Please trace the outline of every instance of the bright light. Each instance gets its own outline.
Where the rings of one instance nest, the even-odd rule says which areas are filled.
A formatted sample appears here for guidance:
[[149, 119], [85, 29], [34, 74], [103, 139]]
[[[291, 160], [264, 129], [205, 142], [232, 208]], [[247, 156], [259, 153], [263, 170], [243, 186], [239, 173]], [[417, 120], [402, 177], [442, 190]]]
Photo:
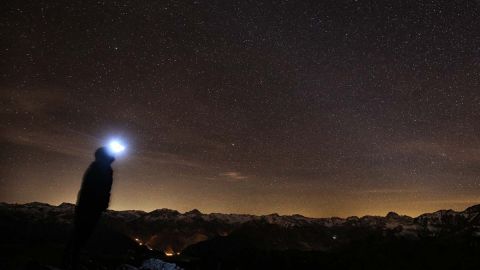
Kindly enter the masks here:
[[113, 140], [108, 144], [109, 150], [113, 153], [120, 153], [124, 151], [126, 147], [123, 145], [117, 140]]
[[167, 247], [166, 250], [164, 250], [165, 255], [168, 256], [174, 256], [176, 254], [171, 247]]

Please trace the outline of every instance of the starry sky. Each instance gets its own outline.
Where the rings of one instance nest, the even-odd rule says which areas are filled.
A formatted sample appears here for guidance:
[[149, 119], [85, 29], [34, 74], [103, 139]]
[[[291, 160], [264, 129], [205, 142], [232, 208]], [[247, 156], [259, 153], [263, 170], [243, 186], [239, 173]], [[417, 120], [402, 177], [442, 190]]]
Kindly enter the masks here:
[[113, 137], [123, 138], [129, 149], [115, 162], [111, 209], [148, 209], [167, 208], [187, 211], [196, 208], [203, 212], [267, 214], [299, 214], [315, 217], [361, 215], [383, 215], [390, 211], [411, 215], [442, 209], [463, 209], [480, 201], [480, 1], [285, 1], [71, 1], [20, 0], [3, 2], [1, 11], [0, 152], [0, 201], [20, 203], [38, 201], [56, 204], [75, 201], [83, 173], [93, 158], [93, 151]]

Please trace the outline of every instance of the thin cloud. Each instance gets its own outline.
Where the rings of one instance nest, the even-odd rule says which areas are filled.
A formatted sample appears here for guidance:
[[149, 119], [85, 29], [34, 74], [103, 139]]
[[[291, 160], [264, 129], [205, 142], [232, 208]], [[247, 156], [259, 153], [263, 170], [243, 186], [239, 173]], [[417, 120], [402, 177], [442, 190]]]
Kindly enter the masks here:
[[242, 181], [248, 178], [248, 177], [243, 175], [239, 172], [233, 171], [228, 171], [230, 172], [225, 172], [218, 174], [221, 176], [226, 177], [228, 181], [235, 182]]
[[392, 194], [409, 193], [416, 193], [420, 192], [417, 190], [399, 189], [370, 189], [368, 190], [362, 190], [355, 192], [357, 193], [376, 194]]

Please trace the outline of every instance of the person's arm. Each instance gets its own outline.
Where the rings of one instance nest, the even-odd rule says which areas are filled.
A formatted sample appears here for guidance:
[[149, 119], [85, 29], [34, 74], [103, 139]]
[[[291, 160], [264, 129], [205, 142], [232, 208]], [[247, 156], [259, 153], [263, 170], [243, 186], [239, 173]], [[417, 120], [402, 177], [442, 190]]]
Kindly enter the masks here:
[[101, 208], [104, 212], [107, 208], [108, 210], [111, 193], [111, 188], [113, 180], [113, 173], [111, 169], [106, 171], [104, 176], [102, 179], [102, 188], [100, 196], [100, 204]]
[[91, 164], [84, 174], [80, 190], [77, 197], [77, 205], [81, 205], [86, 206], [91, 204], [94, 196], [94, 192], [92, 183], [94, 179], [95, 169], [94, 169]]

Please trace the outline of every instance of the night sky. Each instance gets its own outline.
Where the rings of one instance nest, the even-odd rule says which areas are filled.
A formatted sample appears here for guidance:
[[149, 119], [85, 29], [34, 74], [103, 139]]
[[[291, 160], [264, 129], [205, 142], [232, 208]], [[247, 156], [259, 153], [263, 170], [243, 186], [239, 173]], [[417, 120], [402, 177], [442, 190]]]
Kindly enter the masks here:
[[19, 1], [2, 2], [1, 14], [0, 149], [0, 201], [24, 203], [38, 201], [56, 204], [75, 201], [83, 173], [93, 158], [93, 151], [113, 137], [120, 137], [129, 145], [126, 153], [115, 161], [111, 209], [147, 209], [166, 208], [187, 211], [196, 208], [203, 212], [267, 214], [301, 214], [315, 217], [375, 214], [383, 215], [390, 211], [411, 215], [442, 209], [461, 209], [480, 202], [480, 1], [472, 1], [225, 1]]

